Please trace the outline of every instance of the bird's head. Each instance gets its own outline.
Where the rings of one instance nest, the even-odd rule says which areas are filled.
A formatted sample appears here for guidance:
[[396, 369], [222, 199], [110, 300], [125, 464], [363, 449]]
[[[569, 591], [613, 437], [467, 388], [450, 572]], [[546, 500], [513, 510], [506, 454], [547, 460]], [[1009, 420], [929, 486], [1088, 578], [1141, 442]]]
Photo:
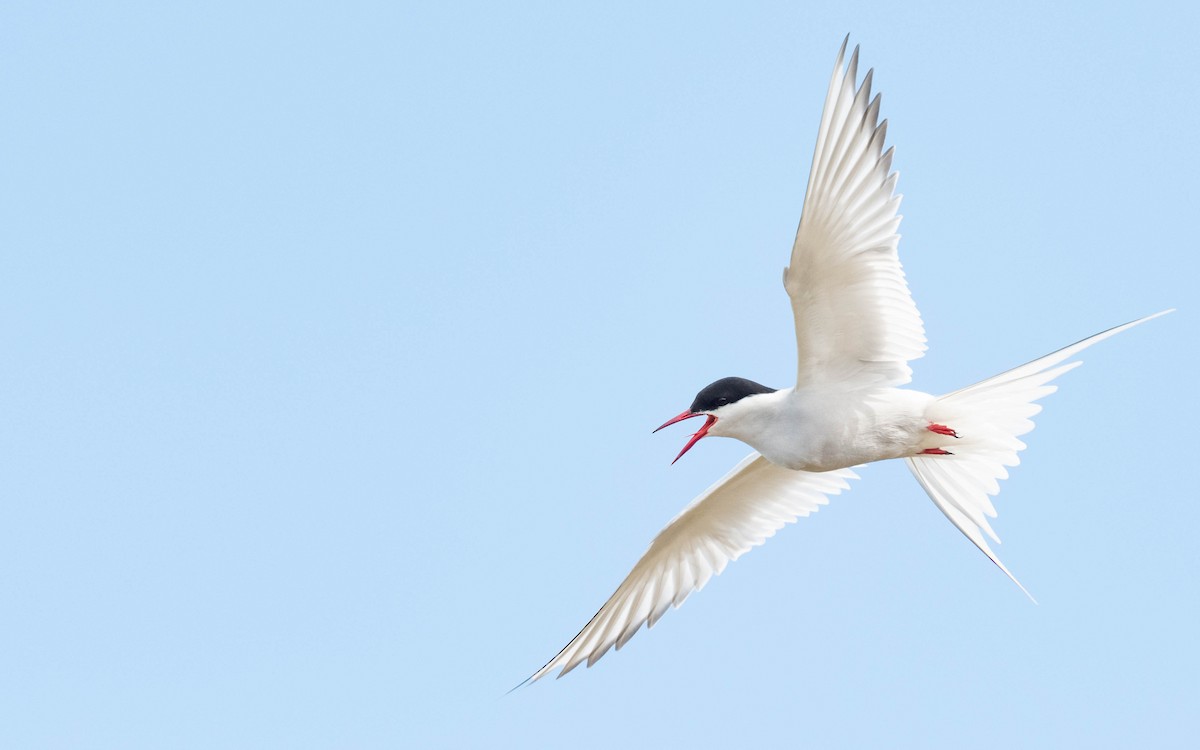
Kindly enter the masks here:
[[[672, 463], [676, 462], [701, 439], [710, 433], [711, 429], [720, 421], [735, 422], [740, 414], [744, 411], [749, 397], [777, 392], [776, 390], [747, 379], [736, 377], [727, 377], [716, 381], [703, 388], [696, 396], [690, 408], [661, 425], [654, 432], [686, 419], [701, 416], [706, 417], [706, 422], [690, 439]], [[727, 430], [712, 434], [724, 434]]]

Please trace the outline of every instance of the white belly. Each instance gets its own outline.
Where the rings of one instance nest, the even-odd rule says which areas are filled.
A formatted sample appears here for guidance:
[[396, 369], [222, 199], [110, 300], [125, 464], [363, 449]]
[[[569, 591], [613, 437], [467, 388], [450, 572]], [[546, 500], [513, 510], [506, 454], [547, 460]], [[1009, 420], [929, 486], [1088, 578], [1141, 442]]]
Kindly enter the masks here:
[[761, 404], [754, 414], [741, 415], [718, 433], [719, 420], [710, 434], [723, 434], [741, 439], [773, 463], [794, 470], [827, 471], [880, 460], [910, 456], [918, 453], [929, 424], [923, 413], [934, 397], [921, 392], [897, 389], [882, 389], [873, 391], [843, 392], [819, 391], [783, 392], [769, 404]]

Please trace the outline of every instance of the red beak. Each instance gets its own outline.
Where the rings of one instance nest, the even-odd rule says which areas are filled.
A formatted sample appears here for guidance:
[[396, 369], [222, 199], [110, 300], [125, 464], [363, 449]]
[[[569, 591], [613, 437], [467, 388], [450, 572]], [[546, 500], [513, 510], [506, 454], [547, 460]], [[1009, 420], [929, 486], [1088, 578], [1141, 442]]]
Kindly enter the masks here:
[[705, 437], [712, 425], [717, 421], [717, 417], [700, 413], [694, 413], [689, 410], [684, 412], [669, 420], [652, 432], [655, 432], [681, 421], [694, 417], [701, 416], [707, 416], [707, 421], [697, 432], [693, 434], [688, 442], [672, 462], [673, 465], [676, 462], [701, 439]]

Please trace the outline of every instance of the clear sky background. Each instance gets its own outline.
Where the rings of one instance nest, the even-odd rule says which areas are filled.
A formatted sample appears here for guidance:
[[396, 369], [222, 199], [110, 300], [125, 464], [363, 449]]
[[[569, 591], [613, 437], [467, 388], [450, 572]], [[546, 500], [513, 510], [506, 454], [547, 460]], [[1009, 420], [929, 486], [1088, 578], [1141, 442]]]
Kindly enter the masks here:
[[[0, 747], [19, 748], [774, 747], [1194, 747], [1200, 730], [1197, 444], [1197, 29], [1196, 4], [896, 3], [653, 4], [9, 3], [0, 15]], [[706, 440], [672, 468], [688, 429], [649, 434], [713, 379], [736, 374], [782, 388], [794, 374], [792, 323], [780, 278], [797, 222], [826, 84], [846, 32], [875, 69], [904, 196], [901, 252], [932, 348], [915, 366], [917, 389], [948, 392], [1111, 326], [1173, 305], [1179, 312], [1097, 346], [1049, 399], [1021, 465], [998, 498], [999, 555], [1042, 603], [1033, 605], [941, 516], [900, 463], [877, 465], [820, 513], [786, 529], [597, 667], [503, 695], [561, 648], [603, 602], [664, 523], [748, 450], [734, 441]]]

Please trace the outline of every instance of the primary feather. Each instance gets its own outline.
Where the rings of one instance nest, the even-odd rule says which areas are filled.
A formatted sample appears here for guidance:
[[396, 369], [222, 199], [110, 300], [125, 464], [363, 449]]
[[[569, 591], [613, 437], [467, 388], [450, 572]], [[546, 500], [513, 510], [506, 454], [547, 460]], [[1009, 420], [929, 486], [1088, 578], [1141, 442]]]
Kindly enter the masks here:
[[827, 496], [841, 493], [856, 475], [848, 469], [823, 473], [798, 472], [778, 467], [753, 453], [691, 503], [656, 536], [651, 545], [603, 607], [565, 648], [529, 679], [534, 681], [559, 668], [561, 677], [586, 660], [589, 667], [614, 646], [619, 650], [643, 625], [652, 626], [670, 606], [679, 607], [693, 591], [701, 590], [711, 577], [722, 572], [727, 564], [775, 534], [779, 528], [815, 511], [828, 502]]
[[893, 193], [898, 175], [891, 171], [893, 149], [883, 151], [887, 122], [879, 123], [880, 97], [871, 98], [872, 72], [855, 88], [859, 49], [855, 49], [847, 66], [843, 67], [844, 41], [828, 88], [802, 213], [784, 282], [794, 313], [798, 355], [797, 388], [830, 382], [885, 386], [907, 383], [912, 377], [907, 361], [920, 357], [926, 349], [924, 327], [911, 295], [897, 254], [900, 196]]
[[618, 650], [644, 626], [650, 626], [751, 548], [762, 543], [784, 525], [813, 512], [848, 487], [852, 465], [902, 457], [939, 510], [999, 568], [1021, 586], [988, 546], [985, 535], [999, 542], [987, 519], [997, 516], [990, 500], [1025, 446], [1018, 437], [1032, 429], [1038, 400], [1056, 389], [1050, 382], [1079, 363], [1066, 361], [1086, 347], [1155, 316], [1114, 328], [980, 383], [941, 397], [898, 387], [912, 379], [908, 363], [926, 350], [923, 322], [911, 297], [897, 253], [899, 217], [891, 148], [884, 152], [886, 121], [879, 122], [880, 98], [871, 94], [872, 72], [857, 83], [858, 49], [846, 63], [844, 41], [827, 92], [801, 218], [784, 281], [794, 314], [798, 361], [796, 386], [777, 390], [740, 378], [725, 378], [701, 392], [691, 409], [667, 423], [705, 414], [710, 419], [700, 433], [737, 438], [757, 449], [665, 526], [616, 591], [574, 639], [526, 682], [594, 663], [615, 646]]

